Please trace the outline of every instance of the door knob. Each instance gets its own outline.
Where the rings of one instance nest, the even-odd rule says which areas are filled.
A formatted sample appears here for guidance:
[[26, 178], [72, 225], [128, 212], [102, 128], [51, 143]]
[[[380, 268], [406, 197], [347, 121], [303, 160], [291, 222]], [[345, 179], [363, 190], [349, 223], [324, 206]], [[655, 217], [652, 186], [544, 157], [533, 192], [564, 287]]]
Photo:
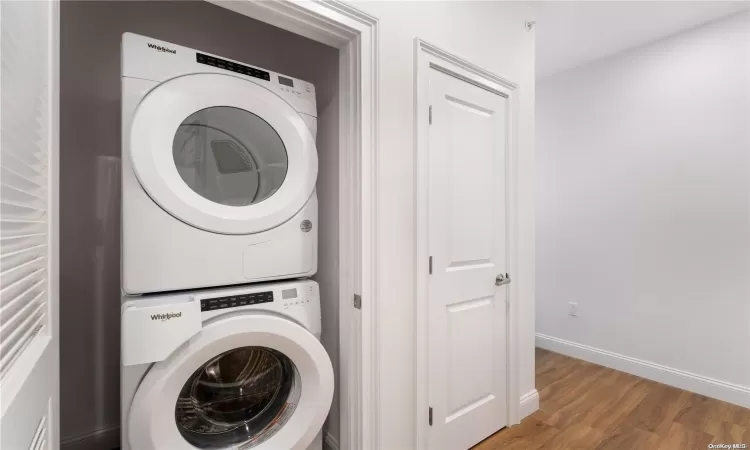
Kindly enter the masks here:
[[508, 284], [512, 281], [510, 277], [507, 273], [503, 275], [502, 273], [498, 274], [496, 278], [495, 283], [496, 286], [500, 286]]

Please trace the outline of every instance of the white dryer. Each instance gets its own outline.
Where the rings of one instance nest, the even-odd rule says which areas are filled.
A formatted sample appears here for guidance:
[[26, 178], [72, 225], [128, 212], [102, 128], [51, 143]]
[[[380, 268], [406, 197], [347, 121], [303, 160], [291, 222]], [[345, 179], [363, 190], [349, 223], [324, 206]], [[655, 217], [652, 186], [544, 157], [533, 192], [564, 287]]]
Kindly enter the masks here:
[[172, 294], [122, 298], [122, 317], [121, 418], [122, 450], [193, 450], [197, 449], [318, 450], [322, 449], [321, 428], [330, 408], [334, 387], [333, 369], [329, 357], [319, 341], [321, 326], [318, 285], [313, 280], [254, 284], [243, 287], [181, 292]]
[[319, 163], [315, 143], [317, 117], [314, 86], [308, 82], [180, 46], [128, 33], [122, 38], [122, 288], [127, 295], [311, 276], [317, 271], [317, 198], [315, 189]]

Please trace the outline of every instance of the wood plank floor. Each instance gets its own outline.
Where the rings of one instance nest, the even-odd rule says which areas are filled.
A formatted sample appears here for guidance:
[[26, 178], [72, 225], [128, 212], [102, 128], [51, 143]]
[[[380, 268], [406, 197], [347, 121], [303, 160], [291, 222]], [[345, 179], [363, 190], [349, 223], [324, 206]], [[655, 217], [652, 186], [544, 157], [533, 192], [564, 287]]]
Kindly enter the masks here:
[[570, 450], [574, 449], [681, 450], [706, 450], [710, 444], [746, 444], [750, 450], [750, 410], [621, 372], [537, 348], [536, 355], [536, 385], [540, 395], [540, 410], [523, 420], [521, 424], [498, 432], [476, 446], [473, 450], [517, 449], [522, 450], [549, 449]]

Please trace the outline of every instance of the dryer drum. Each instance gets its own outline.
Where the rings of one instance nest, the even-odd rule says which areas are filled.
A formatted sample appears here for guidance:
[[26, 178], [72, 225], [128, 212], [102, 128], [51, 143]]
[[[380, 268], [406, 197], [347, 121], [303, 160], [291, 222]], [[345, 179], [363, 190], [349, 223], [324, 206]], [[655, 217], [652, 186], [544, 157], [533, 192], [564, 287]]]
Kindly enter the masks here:
[[225, 352], [202, 365], [184, 384], [175, 406], [175, 418], [181, 435], [191, 444], [199, 448], [211, 448], [241, 445], [243, 449], [250, 448], [271, 437], [292, 415], [300, 398], [301, 384], [297, 371], [290, 359], [278, 351], [264, 347], [242, 347]]
[[267, 122], [257, 115], [239, 108], [218, 106], [203, 109], [192, 114], [183, 121], [174, 136], [173, 147], [173, 159], [178, 172], [183, 181], [200, 196], [217, 203], [230, 206], [245, 206], [262, 202], [273, 195], [285, 181], [289, 162], [285, 146], [280, 136]]

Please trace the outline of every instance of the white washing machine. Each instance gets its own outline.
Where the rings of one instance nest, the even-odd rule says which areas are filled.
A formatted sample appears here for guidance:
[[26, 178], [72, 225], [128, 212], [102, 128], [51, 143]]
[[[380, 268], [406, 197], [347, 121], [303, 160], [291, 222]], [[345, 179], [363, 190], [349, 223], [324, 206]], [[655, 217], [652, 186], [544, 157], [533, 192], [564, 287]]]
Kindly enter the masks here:
[[317, 273], [317, 199], [315, 188], [319, 163], [315, 143], [317, 126], [315, 92], [313, 84], [260, 68], [126, 32], [122, 40], [122, 286], [127, 295], [304, 277]]
[[318, 284], [310, 280], [253, 284], [249, 286], [184, 292], [122, 299], [122, 349], [121, 386], [122, 421], [122, 450], [193, 450], [197, 449], [318, 450], [322, 449], [321, 428], [330, 408], [334, 387], [333, 369], [329, 357], [319, 341], [321, 326]]

